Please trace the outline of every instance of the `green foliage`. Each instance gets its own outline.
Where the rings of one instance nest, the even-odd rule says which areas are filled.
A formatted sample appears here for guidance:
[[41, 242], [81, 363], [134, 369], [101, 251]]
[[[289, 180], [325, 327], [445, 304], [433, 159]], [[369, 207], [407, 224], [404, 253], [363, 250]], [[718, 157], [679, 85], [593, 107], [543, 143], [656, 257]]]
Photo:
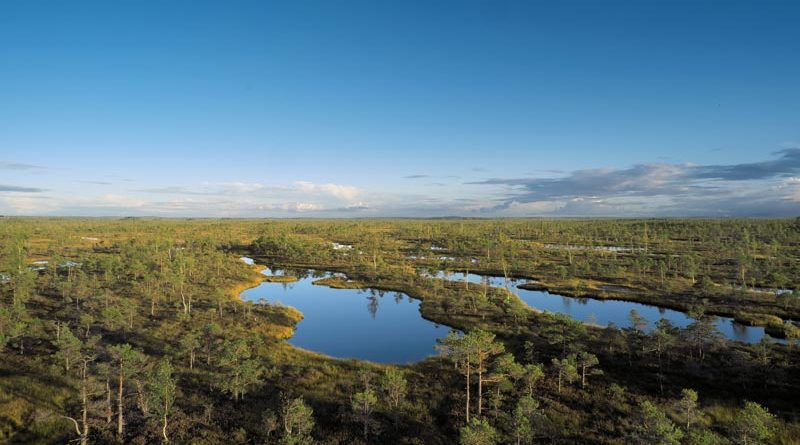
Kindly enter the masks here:
[[67, 326], [64, 326], [61, 330], [59, 337], [55, 343], [57, 349], [56, 356], [57, 360], [64, 364], [65, 371], [69, 371], [72, 366], [80, 359], [83, 346], [83, 342], [77, 338]]
[[681, 413], [685, 416], [686, 422], [686, 428], [688, 431], [691, 427], [697, 408], [698, 396], [697, 392], [691, 389], [683, 389], [681, 393], [681, 397], [678, 403], [678, 407]]
[[486, 420], [478, 418], [473, 418], [471, 422], [460, 429], [460, 437], [459, 441], [460, 445], [495, 445], [498, 441], [498, 433]]
[[184, 354], [187, 356], [190, 368], [191, 370], [194, 366], [195, 356], [196, 351], [202, 346], [200, 335], [200, 333], [194, 331], [190, 331], [181, 337], [180, 342], [180, 347]]
[[513, 427], [515, 439], [517, 444], [526, 444], [531, 443], [535, 436], [534, 424], [534, 418], [539, 408], [539, 403], [530, 396], [526, 395], [519, 399], [513, 413]]
[[728, 439], [710, 430], [703, 429], [692, 431], [686, 436], [686, 445], [727, 445], [731, 443]]
[[315, 443], [311, 434], [315, 424], [313, 416], [313, 410], [305, 402], [301, 396], [296, 398], [284, 398], [281, 409], [282, 429], [282, 437], [281, 442], [285, 445], [309, 445]]
[[734, 439], [735, 443], [746, 445], [757, 445], [770, 443], [771, 439], [774, 435], [774, 416], [766, 409], [760, 405], [754, 402], [747, 401], [735, 420], [733, 427]]
[[124, 344], [109, 346], [108, 350], [116, 363], [117, 369], [120, 375], [126, 378], [138, 373], [142, 371], [146, 359], [142, 352], [135, 350], [130, 344], [126, 343]]
[[366, 441], [368, 439], [370, 426], [372, 422], [371, 417], [378, 401], [377, 396], [373, 390], [369, 388], [365, 388], [364, 390], [354, 394], [351, 401], [351, 408], [357, 419], [363, 426], [363, 436]]
[[571, 383], [580, 377], [580, 375], [578, 371], [575, 354], [571, 354], [562, 359], [553, 358], [551, 361], [552, 366], [556, 375], [558, 392], [561, 393], [562, 386], [563, 382]]
[[23, 304], [17, 302], [8, 307], [0, 307], [0, 350], [9, 344], [16, 345], [20, 353], [24, 353], [24, 338], [31, 323], [31, 318], [27, 310]]
[[786, 321], [783, 326], [783, 332], [787, 343], [790, 347], [794, 347], [800, 340], [800, 326], [795, 325], [792, 321]]
[[548, 344], [560, 346], [562, 355], [580, 348], [580, 343], [584, 340], [588, 333], [586, 327], [582, 322], [575, 320], [564, 314], [556, 313], [551, 315], [546, 326], [542, 330], [543, 335], [547, 338]]
[[642, 401], [639, 406], [640, 412], [638, 424], [636, 427], [632, 438], [635, 443], [643, 445], [679, 445], [684, 434], [666, 415], [661, 409], [649, 401]]
[[149, 398], [149, 404], [153, 412], [163, 420], [162, 429], [162, 434], [164, 441], [168, 441], [168, 418], [172, 414], [173, 408], [177, 394], [177, 384], [173, 374], [174, 371], [169, 358], [164, 358], [157, 363], [149, 377], [147, 385], [147, 394]]
[[232, 340], [226, 340], [222, 343], [219, 363], [221, 368], [227, 377], [218, 383], [221, 390], [230, 394], [234, 400], [239, 399], [243, 399], [248, 388], [260, 382], [260, 378], [263, 373], [263, 369], [256, 359], [253, 359], [252, 348], [248, 341], [243, 339]]
[[403, 372], [401, 370], [394, 368], [387, 368], [381, 380], [381, 388], [387, 402], [387, 404], [390, 408], [397, 409], [405, 399], [408, 391], [408, 383]]
[[603, 374], [602, 370], [596, 369], [595, 366], [599, 365], [599, 360], [596, 355], [585, 351], [582, 351], [577, 355], [576, 362], [577, 367], [581, 375], [581, 387], [585, 388], [587, 384], [587, 377], [591, 375], [601, 375]]
[[538, 363], [536, 364], [531, 364], [525, 365], [520, 378], [529, 397], [533, 397], [535, 388], [537, 384], [544, 376], [544, 364]]
[[113, 306], [102, 309], [101, 315], [103, 322], [104, 327], [109, 330], [116, 330], [125, 325], [125, 316], [119, 307]]

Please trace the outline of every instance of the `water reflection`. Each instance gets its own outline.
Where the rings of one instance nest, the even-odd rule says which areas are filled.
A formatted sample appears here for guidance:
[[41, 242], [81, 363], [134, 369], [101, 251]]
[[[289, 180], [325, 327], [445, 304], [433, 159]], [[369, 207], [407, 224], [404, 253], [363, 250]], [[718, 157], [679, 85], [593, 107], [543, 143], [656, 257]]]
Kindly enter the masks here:
[[[498, 287], [503, 287], [514, 293], [530, 306], [543, 311], [565, 314], [576, 320], [582, 321], [593, 320], [595, 325], [604, 326], [611, 324], [621, 328], [631, 327], [631, 322], [628, 317], [631, 310], [635, 310], [649, 322], [643, 330], [650, 332], [661, 318], [666, 319], [676, 326], [682, 328], [689, 326], [694, 320], [685, 313], [667, 308], [628, 301], [595, 299], [582, 297], [578, 298], [553, 294], [543, 291], [524, 290], [516, 287], [525, 280], [495, 276], [488, 276], [458, 272], [439, 271], [432, 275], [426, 272], [420, 274], [459, 282], [484, 283]], [[765, 334], [765, 328], [745, 325], [735, 322], [731, 317], [715, 317], [715, 325], [726, 338], [747, 343], [758, 343]]]
[[294, 335], [289, 341], [293, 345], [339, 358], [353, 358], [384, 363], [409, 363], [417, 361], [435, 353], [434, 347], [437, 339], [445, 336], [449, 330], [422, 318], [419, 309], [419, 302], [402, 293], [392, 292], [392, 299], [384, 299], [387, 292], [374, 289], [338, 289], [312, 284], [315, 280], [334, 276], [346, 279], [345, 274], [303, 269], [267, 269], [262, 272], [266, 275], [289, 275], [297, 277], [298, 281], [291, 283], [263, 283], [257, 287], [242, 292], [241, 297], [249, 301], [265, 300], [271, 303], [278, 303], [294, 307], [304, 314], [304, 318], [298, 325]]
[[367, 309], [372, 318], [375, 319], [377, 314], [379, 303], [378, 297], [373, 291], [367, 298], [368, 303], [367, 305]]

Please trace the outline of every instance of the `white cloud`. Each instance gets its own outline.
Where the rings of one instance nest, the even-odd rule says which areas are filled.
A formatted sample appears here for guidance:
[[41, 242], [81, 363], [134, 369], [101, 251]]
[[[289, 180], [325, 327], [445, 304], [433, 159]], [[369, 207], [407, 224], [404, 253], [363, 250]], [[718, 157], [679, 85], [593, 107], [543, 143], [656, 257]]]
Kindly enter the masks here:
[[345, 206], [345, 209], [355, 210], [360, 209], [368, 209], [369, 205], [361, 201], [357, 201], [359, 202], [352, 203]]
[[506, 214], [522, 216], [533, 214], [551, 213], [557, 210], [559, 206], [559, 203], [551, 201], [545, 201], [523, 202], [512, 201], [508, 207]]
[[496, 178], [439, 189], [434, 193], [401, 187], [361, 190], [354, 186], [331, 182], [297, 181], [279, 184], [240, 180], [186, 184], [147, 184], [148, 188], [127, 189], [121, 184], [101, 188], [111, 193], [99, 194], [97, 187], [80, 193], [55, 186], [29, 193], [0, 189], [0, 213], [28, 215], [126, 215], [250, 217], [295, 215], [344, 217], [361, 215], [422, 217], [429, 216], [672, 216], [780, 216], [800, 214], [800, 149], [791, 148], [773, 154], [774, 159], [751, 163], [726, 165], [670, 164], [636, 164], [627, 168], [602, 168], [578, 170], [551, 177]]
[[90, 198], [83, 198], [75, 200], [75, 203], [88, 207], [115, 207], [138, 208], [146, 205], [147, 201], [137, 198], [114, 194], [106, 194]]
[[319, 211], [323, 209], [319, 204], [304, 202], [298, 202], [296, 203], [292, 203], [284, 205], [284, 210], [292, 212], [299, 212], [301, 213], [306, 212], [310, 212]]
[[7, 195], [0, 195], [0, 212], [7, 214], [18, 215], [31, 215], [42, 214], [57, 209], [60, 205], [47, 197], [32, 195], [23, 195], [9, 194]]
[[306, 181], [297, 181], [296, 183], [300, 191], [306, 193], [328, 195], [343, 201], [351, 202], [356, 200], [360, 193], [358, 188], [351, 186], [329, 183], [318, 184]]
[[236, 193], [249, 193], [257, 191], [262, 190], [266, 187], [264, 184], [256, 183], [234, 182], [219, 183], [223, 190]]

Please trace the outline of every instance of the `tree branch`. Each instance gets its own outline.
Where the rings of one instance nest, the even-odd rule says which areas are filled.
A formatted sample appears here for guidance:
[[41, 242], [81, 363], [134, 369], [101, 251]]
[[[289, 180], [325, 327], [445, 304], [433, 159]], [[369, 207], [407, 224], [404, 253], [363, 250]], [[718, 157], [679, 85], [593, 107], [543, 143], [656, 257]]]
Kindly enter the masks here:
[[60, 415], [58, 416], [72, 421], [74, 424], [76, 431], [76, 432], [79, 436], [83, 433], [81, 433], [79, 424], [77, 420], [71, 417], [62, 415]]

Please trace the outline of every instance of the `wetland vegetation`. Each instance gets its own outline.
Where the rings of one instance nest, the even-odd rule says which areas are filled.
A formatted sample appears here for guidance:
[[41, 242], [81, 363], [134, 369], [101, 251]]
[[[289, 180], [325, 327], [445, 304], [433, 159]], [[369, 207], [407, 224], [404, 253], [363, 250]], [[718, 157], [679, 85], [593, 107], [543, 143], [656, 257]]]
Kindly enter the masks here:
[[11, 443], [79, 443], [404, 444], [717, 444], [798, 443], [800, 304], [800, 219], [450, 220], [212, 220], [2, 218], [0, 226], [2, 248], [0, 332], [0, 441]]

